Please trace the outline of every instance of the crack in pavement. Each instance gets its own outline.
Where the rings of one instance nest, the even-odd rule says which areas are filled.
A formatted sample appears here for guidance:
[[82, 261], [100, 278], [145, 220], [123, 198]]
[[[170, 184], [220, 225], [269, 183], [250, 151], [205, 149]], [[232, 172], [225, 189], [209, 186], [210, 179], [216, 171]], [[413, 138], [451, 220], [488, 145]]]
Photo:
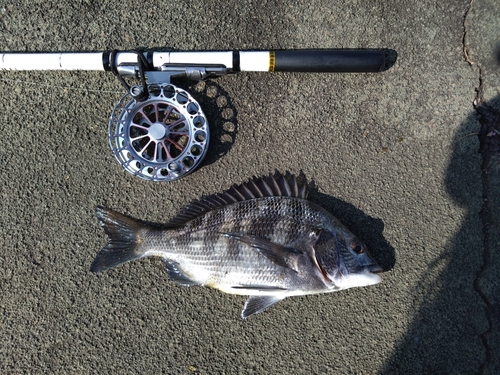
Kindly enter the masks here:
[[467, 38], [467, 30], [466, 23], [467, 17], [469, 13], [473, 3], [476, 0], [470, 0], [470, 1], [465, 11], [463, 19], [463, 25], [462, 23], [463, 29], [463, 34], [462, 41], [464, 57], [467, 63], [471, 66], [472, 66], [476, 63], [470, 59], [466, 40]]
[[485, 315], [487, 322], [487, 329], [478, 335], [485, 350], [485, 358], [479, 369], [480, 374], [486, 373], [488, 365], [492, 364], [492, 350], [489, 344], [488, 335], [492, 332], [493, 326], [492, 316], [494, 307], [489, 300], [487, 295], [482, 289], [480, 283], [481, 279], [488, 269], [491, 257], [491, 250], [489, 244], [490, 235], [489, 231], [493, 223], [493, 218], [489, 201], [490, 191], [490, 182], [488, 174], [488, 168], [494, 156], [496, 150], [500, 155], [500, 133], [495, 126], [500, 123], [500, 114], [495, 113], [495, 109], [484, 103], [483, 93], [484, 83], [483, 71], [481, 67], [477, 62], [473, 61], [469, 53], [469, 47], [467, 43], [467, 18], [475, 0], [471, 0], [468, 5], [465, 11], [463, 21], [463, 37], [462, 41], [464, 58], [471, 68], [477, 70], [478, 74], [478, 85], [475, 89], [476, 93], [473, 105], [480, 128], [477, 134], [479, 139], [479, 152], [482, 157], [480, 169], [483, 190], [482, 195], [483, 203], [479, 215], [482, 225], [483, 239], [482, 264], [473, 283], [473, 288], [482, 300], [485, 305]]

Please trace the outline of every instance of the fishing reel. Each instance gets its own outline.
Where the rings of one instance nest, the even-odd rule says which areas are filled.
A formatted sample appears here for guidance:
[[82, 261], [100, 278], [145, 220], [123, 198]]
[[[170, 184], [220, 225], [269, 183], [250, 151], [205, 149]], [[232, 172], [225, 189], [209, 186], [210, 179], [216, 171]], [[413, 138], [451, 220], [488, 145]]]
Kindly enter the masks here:
[[[166, 65], [157, 70], [148, 70], [148, 66], [142, 54], [138, 54], [138, 64], [117, 66], [110, 67], [127, 91], [112, 111], [108, 127], [109, 144], [115, 157], [125, 170], [143, 179], [153, 181], [171, 181], [179, 179], [197, 168], [205, 157], [209, 144], [210, 132], [207, 118], [198, 102], [186, 91], [170, 83], [172, 77], [186, 77], [193, 80], [199, 80], [211, 77], [216, 77], [226, 73], [225, 66], [184, 66]], [[129, 86], [122, 77], [131, 76], [141, 79], [142, 86]]]
[[[1, 53], [0, 70], [84, 70], [111, 71], [120, 81], [127, 92], [113, 109], [108, 126], [109, 143], [115, 157], [125, 170], [143, 179], [153, 181], [173, 181], [185, 176], [199, 166], [207, 152], [210, 135], [208, 121], [198, 102], [186, 91], [172, 84], [170, 79], [177, 77], [199, 80], [240, 72], [379, 72], [389, 67], [386, 63], [386, 55], [390, 50], [358, 50], [326, 49], [322, 50], [196, 51], [157, 51], [151, 50], [143, 52], [131, 51], [32, 53]], [[140, 79], [141, 85], [130, 86], [125, 78]]]
[[108, 129], [109, 143], [115, 157], [125, 170], [145, 180], [160, 181], [172, 181], [182, 177], [196, 168], [204, 158], [209, 145], [209, 132], [208, 121], [199, 104], [189, 93], [168, 82], [148, 84], [146, 88], [148, 96], [143, 100], [139, 100], [133, 95], [142, 89], [138, 86], [133, 86], [129, 92], [123, 96], [113, 110], [110, 119]]

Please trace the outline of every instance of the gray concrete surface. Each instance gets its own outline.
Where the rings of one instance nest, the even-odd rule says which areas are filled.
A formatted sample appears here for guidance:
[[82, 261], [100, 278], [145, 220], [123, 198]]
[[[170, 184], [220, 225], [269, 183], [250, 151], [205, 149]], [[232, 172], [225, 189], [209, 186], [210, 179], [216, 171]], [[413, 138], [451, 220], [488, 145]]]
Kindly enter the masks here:
[[[0, 321], [0, 373], [131, 373], [206, 374], [225, 373], [500, 374], [500, 313], [499, 202], [500, 175], [496, 111], [500, 111], [499, 39], [500, 4], [496, 0], [399, 2], [386, 0], [325, 2], [217, 1], [116, 2], [84, 0], [75, 2], [31, 1], [4, 1], [0, 3], [1, 49], [8, 51], [50, 51], [124, 49], [165, 46], [176, 49], [389, 48], [398, 52], [395, 66], [380, 74], [244, 73], [198, 84], [183, 83], [205, 107], [214, 135], [205, 166], [184, 179], [168, 184], [147, 183], [126, 173], [114, 159], [107, 145], [107, 120], [120, 95], [121, 86], [111, 74], [89, 72], [1, 73], [0, 128], [1, 132]], [[143, 260], [97, 275], [88, 272], [91, 262], [106, 240], [93, 214], [98, 203], [144, 220], [164, 222], [191, 200], [274, 170], [303, 171], [318, 187], [312, 197], [344, 222], [365, 241], [385, 269], [383, 284], [331, 294], [289, 299], [244, 322], [238, 317], [245, 299], [204, 288], [180, 288], [168, 281], [160, 260]]]

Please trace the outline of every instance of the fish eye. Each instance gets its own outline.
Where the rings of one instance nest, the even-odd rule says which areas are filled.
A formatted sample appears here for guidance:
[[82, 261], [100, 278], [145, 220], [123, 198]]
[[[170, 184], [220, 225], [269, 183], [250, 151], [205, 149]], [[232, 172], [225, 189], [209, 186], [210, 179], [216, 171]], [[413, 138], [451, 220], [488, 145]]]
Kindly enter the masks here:
[[360, 242], [356, 241], [352, 241], [350, 244], [351, 249], [355, 252], [355, 253], [360, 254], [364, 252], [364, 247]]

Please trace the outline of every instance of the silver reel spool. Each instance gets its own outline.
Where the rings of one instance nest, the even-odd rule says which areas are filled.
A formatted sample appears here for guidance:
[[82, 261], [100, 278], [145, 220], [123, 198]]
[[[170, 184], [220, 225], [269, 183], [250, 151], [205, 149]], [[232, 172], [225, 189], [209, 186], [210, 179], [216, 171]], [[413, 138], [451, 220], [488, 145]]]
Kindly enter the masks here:
[[[143, 101], [137, 101], [130, 92], [123, 96], [115, 107], [111, 115], [108, 128], [109, 144], [118, 162], [129, 172], [143, 179], [153, 181], [171, 181], [179, 179], [197, 168], [203, 159], [207, 151], [209, 142], [209, 132], [208, 121], [199, 104], [189, 93], [169, 83], [161, 84], [148, 84], [148, 97]], [[136, 86], [131, 88], [131, 93], [140, 88]]]

